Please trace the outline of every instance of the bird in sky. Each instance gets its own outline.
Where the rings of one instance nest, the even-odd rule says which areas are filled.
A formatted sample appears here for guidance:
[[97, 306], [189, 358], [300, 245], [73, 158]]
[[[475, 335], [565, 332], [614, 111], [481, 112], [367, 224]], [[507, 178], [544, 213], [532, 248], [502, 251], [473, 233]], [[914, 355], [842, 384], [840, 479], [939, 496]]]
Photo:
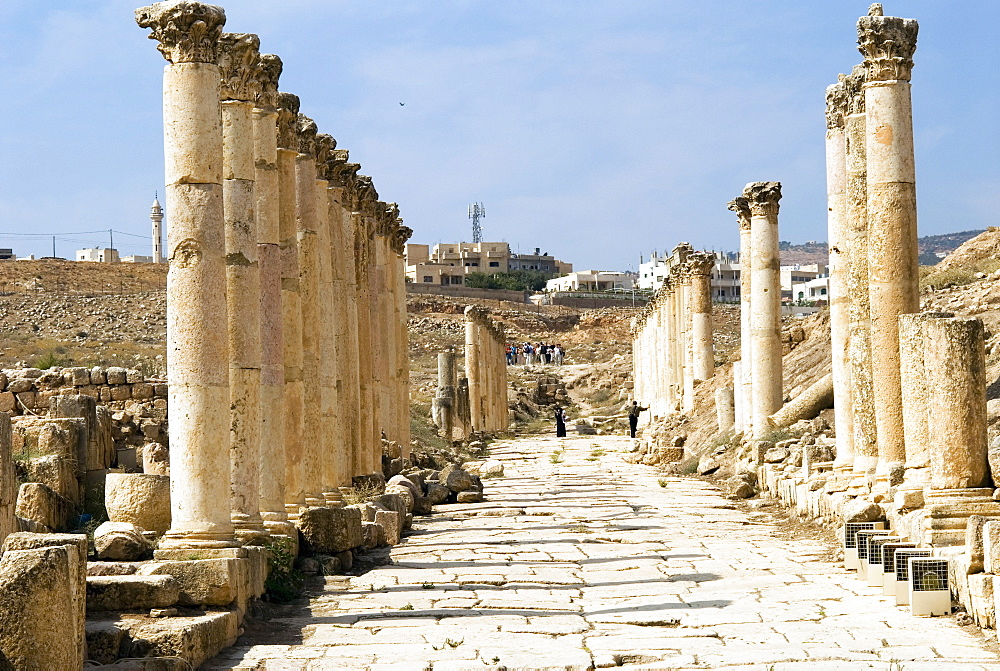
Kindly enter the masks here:
[[401, 102], [399, 102], [400, 107], [401, 106], [405, 106], [405, 103]]

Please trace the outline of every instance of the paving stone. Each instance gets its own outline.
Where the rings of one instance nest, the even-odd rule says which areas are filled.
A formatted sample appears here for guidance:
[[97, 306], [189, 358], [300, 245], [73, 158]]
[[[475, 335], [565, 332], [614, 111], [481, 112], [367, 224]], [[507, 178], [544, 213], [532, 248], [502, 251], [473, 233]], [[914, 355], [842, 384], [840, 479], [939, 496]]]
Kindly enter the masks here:
[[[272, 622], [288, 630], [288, 640], [277, 644], [273, 633], [258, 645], [250, 633], [204, 668], [400, 671], [411, 669], [449, 671], [496, 667], [541, 669], [634, 668], [754, 668], [795, 671], [884, 668], [898, 661], [906, 671], [1000, 669], [1000, 657], [973, 628], [959, 628], [951, 618], [914, 618], [839, 566], [822, 560], [827, 549], [822, 540], [785, 540], [778, 521], [763, 512], [738, 510], [712, 485], [699, 479], [671, 477], [662, 489], [655, 469], [624, 463], [625, 437], [564, 438], [564, 462], [553, 465], [548, 457], [556, 448], [555, 438], [527, 438], [492, 442], [490, 454], [509, 465], [507, 477], [487, 482], [488, 503], [438, 506], [434, 514], [416, 520], [412, 534], [390, 551], [393, 562], [357, 576], [329, 579], [308, 605], [291, 607]], [[597, 442], [607, 453], [598, 463], [585, 461]]]

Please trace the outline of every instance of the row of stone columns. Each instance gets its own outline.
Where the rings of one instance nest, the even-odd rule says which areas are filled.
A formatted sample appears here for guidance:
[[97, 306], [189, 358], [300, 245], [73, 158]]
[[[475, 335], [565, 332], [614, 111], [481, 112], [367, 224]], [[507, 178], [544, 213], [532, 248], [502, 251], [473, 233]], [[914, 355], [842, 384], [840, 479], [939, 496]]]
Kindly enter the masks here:
[[465, 310], [465, 365], [468, 388], [470, 419], [470, 429], [472, 433], [493, 433], [507, 429], [509, 425], [507, 386], [507, 368], [505, 350], [507, 341], [503, 326], [490, 319], [488, 310], [469, 305]]
[[380, 476], [382, 436], [409, 449], [408, 364], [403, 249], [411, 231], [401, 225], [397, 206], [380, 201], [369, 177], [362, 176], [330, 135], [317, 133], [315, 122], [299, 113], [298, 97], [277, 91], [282, 62], [274, 55], [261, 55], [256, 35], [221, 33], [226, 17], [221, 8], [187, 0], [174, 0], [137, 10], [137, 23], [150, 29], [168, 63], [164, 77], [164, 112], [167, 195], [172, 213], [168, 235], [168, 375], [170, 383], [172, 526], [161, 544], [161, 549], [222, 548], [254, 542], [268, 533], [289, 535], [302, 506], [337, 506], [355, 476]]
[[711, 275], [715, 260], [714, 254], [695, 252], [688, 243], [682, 243], [673, 250], [670, 270], [663, 283], [633, 322], [632, 329], [634, 399], [649, 408], [651, 420], [680, 411], [689, 412], [693, 407], [695, 385], [712, 377], [715, 365], [713, 341]]

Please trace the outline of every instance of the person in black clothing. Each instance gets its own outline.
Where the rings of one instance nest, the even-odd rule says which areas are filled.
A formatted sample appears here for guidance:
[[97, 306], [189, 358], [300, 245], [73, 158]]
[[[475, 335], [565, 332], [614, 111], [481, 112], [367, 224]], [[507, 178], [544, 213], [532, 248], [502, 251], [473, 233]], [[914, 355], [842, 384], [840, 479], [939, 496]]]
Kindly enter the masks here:
[[556, 433], [557, 437], [566, 437], [565, 413], [562, 408], [558, 407], [554, 411], [556, 426]]
[[637, 402], [634, 400], [628, 410], [629, 429], [631, 438], [635, 438], [639, 416], [642, 411], [646, 411], [648, 408], [639, 406]]

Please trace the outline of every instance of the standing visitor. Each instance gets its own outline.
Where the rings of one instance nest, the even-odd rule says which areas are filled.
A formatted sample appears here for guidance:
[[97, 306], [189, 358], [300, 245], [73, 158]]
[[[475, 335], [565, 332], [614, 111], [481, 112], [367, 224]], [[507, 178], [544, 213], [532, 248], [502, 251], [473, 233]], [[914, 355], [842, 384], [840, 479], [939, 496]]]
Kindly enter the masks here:
[[640, 413], [647, 410], [648, 408], [639, 406], [637, 402], [633, 401], [631, 405], [628, 409], [628, 414], [630, 437], [635, 439], [636, 435], [637, 425]]
[[556, 407], [554, 412], [556, 425], [556, 437], [566, 437], [565, 414], [561, 407]]

